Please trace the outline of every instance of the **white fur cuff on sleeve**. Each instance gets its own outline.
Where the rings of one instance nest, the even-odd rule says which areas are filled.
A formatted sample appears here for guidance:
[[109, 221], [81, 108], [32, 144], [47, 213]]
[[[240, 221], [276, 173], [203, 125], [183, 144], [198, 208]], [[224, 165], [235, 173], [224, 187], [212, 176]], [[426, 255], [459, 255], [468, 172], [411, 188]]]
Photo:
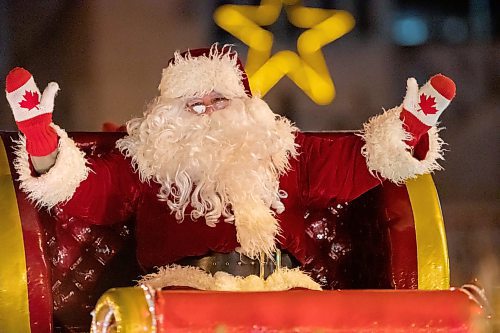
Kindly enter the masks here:
[[35, 202], [38, 207], [45, 207], [49, 209], [59, 203], [67, 201], [72, 197], [75, 191], [82, 181], [86, 179], [90, 170], [83, 153], [68, 136], [66, 132], [52, 123], [51, 125], [55, 130], [59, 138], [57, 159], [53, 167], [45, 174], [38, 176], [33, 176], [30, 168], [29, 155], [26, 149], [26, 141], [24, 136], [20, 136], [20, 140], [16, 142], [14, 166], [18, 174], [20, 183], [20, 189], [27, 193], [29, 200]]
[[403, 123], [399, 117], [401, 111], [401, 107], [397, 107], [371, 118], [364, 126], [363, 132], [361, 135], [365, 142], [361, 152], [365, 156], [369, 170], [374, 174], [398, 184], [404, 183], [407, 179], [416, 177], [419, 175], [426, 174], [443, 168], [437, 163], [437, 159], [443, 159], [443, 151], [442, 147], [444, 143], [438, 135], [438, 128], [432, 127], [429, 131], [429, 150], [424, 160], [419, 160], [413, 157], [410, 148], [404, 141], [411, 138], [411, 135], [404, 130]]

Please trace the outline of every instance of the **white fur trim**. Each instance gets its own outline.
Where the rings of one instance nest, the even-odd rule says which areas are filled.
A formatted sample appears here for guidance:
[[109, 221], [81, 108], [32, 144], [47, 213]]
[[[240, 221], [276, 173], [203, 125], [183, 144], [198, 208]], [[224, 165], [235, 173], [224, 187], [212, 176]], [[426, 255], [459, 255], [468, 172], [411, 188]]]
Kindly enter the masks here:
[[23, 135], [16, 143], [14, 167], [19, 176], [20, 185], [20, 189], [28, 194], [28, 199], [35, 202], [37, 206], [49, 209], [57, 204], [71, 199], [76, 189], [82, 181], [86, 179], [90, 170], [86, 165], [86, 160], [82, 151], [77, 148], [73, 140], [68, 137], [67, 133], [56, 125], [52, 124], [51, 125], [59, 136], [58, 153], [57, 159], [53, 167], [45, 174], [38, 176], [33, 176], [30, 168], [29, 155], [26, 149], [26, 141]]
[[159, 289], [170, 286], [177, 286], [194, 288], [200, 290], [223, 291], [277, 291], [288, 290], [294, 288], [302, 288], [314, 290], [321, 290], [320, 285], [304, 272], [297, 269], [282, 268], [274, 272], [266, 279], [262, 279], [255, 275], [244, 277], [235, 276], [225, 272], [218, 272], [212, 275], [197, 267], [187, 266], [172, 265], [159, 268], [157, 273], [148, 274], [139, 281], [139, 284], [145, 284], [153, 288]]
[[424, 160], [418, 160], [412, 156], [411, 148], [404, 142], [412, 137], [403, 129], [403, 122], [398, 118], [402, 108], [401, 106], [392, 109], [370, 119], [368, 123], [364, 124], [363, 132], [361, 135], [366, 143], [362, 149], [362, 153], [366, 158], [368, 167], [371, 172], [391, 181], [398, 184], [403, 184], [408, 178], [414, 178], [419, 175], [434, 172], [432, 171], [443, 169], [437, 162], [438, 159], [443, 159], [443, 151], [442, 147], [444, 143], [438, 135], [438, 128], [432, 127], [429, 131], [429, 150]]
[[228, 51], [229, 47], [225, 46], [222, 50], [219, 50], [216, 44], [211, 47], [209, 56], [192, 57], [188, 52], [184, 58], [177, 50], [174, 55], [174, 61], [168, 67], [163, 70], [162, 78], [159, 88], [161, 98], [169, 99], [174, 98], [199, 97], [207, 94], [213, 91], [217, 92], [228, 98], [247, 97], [242, 81], [244, 75], [237, 65], [237, 57], [234, 52]]

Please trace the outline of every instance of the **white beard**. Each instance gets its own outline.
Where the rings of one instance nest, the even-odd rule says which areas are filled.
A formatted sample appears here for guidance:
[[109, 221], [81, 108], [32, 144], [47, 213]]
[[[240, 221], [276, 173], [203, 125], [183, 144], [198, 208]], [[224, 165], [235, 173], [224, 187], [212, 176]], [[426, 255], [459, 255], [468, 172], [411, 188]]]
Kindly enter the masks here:
[[265, 102], [258, 98], [233, 99], [228, 107], [208, 115], [195, 115], [184, 110], [185, 100], [163, 100], [159, 98], [151, 104], [143, 117], [131, 120], [127, 125], [129, 135], [118, 141], [117, 146], [125, 156], [130, 157], [142, 181], [154, 181], [162, 185], [157, 197], [166, 202], [178, 220], [182, 221], [188, 204], [193, 208], [190, 214], [192, 219], [204, 217], [207, 225], [215, 227], [221, 216], [227, 222], [234, 222], [237, 229], [237, 236], [242, 252], [251, 257], [258, 257], [259, 253], [271, 254], [275, 249], [275, 237], [279, 232], [279, 224], [272, 209], [281, 214], [284, 208], [280, 200], [279, 177], [289, 169], [289, 159], [297, 155], [294, 141], [296, 128], [287, 119], [273, 113]]

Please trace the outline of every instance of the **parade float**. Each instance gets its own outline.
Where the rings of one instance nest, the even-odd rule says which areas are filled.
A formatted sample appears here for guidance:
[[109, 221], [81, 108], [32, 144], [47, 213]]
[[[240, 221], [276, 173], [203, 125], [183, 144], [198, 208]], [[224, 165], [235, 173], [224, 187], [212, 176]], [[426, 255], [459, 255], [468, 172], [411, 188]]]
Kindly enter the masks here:
[[[219, 292], [184, 290], [155, 291], [144, 287], [129, 287], [140, 273], [133, 247], [133, 225], [126, 224], [109, 227], [95, 227], [87, 231], [68, 235], [83, 254], [68, 271], [61, 273], [57, 266], [57, 235], [65, 235], [47, 212], [37, 210], [27, 199], [14, 177], [12, 140], [17, 138], [17, 133], [2, 133], [1, 161], [3, 227], [1, 238], [2, 272], [0, 300], [0, 321], [5, 332], [84, 332], [89, 330], [94, 307], [95, 332], [150, 332], [155, 328], [157, 332], [233, 332], [268, 331], [341, 332], [378, 331], [383, 332], [408, 330], [477, 332], [476, 326], [484, 317], [482, 306], [467, 290], [450, 289], [446, 236], [437, 193], [431, 176], [423, 176], [400, 187], [386, 182], [344, 207], [327, 207], [303, 212], [312, 239], [325, 249], [324, 258], [328, 259], [337, 234], [342, 234], [343, 248], [351, 249], [342, 257], [338, 258], [338, 290], [311, 291], [297, 290], [274, 292]], [[112, 147], [122, 133], [70, 133], [82, 149], [92, 154], [101, 154]], [[307, 135], [340, 136], [355, 133], [310, 133]]]
[[[133, 286], [143, 271], [136, 255], [136, 226], [133, 219], [113, 224], [89, 225], [84, 219], [68, 217], [68, 223], [59, 223], [55, 217], [65, 213], [39, 208], [23, 190], [27, 178], [19, 177], [20, 161], [28, 161], [28, 155], [19, 149], [18, 134], [5, 132], [1, 134], [0, 155], [2, 228], [0, 232], [1, 277], [0, 282], [0, 326], [4, 332], [224, 332], [380, 332], [425, 331], [481, 332], [486, 326], [484, 303], [474, 287], [451, 289], [445, 230], [437, 192], [431, 176], [423, 175], [399, 185], [385, 181], [349, 203], [297, 205], [294, 212], [302, 217], [300, 223], [304, 238], [317, 250], [312, 261], [304, 263], [304, 268], [325, 289], [320, 291], [297, 288], [263, 291], [248, 284], [247, 291], [225, 291], [156, 289], [146, 284]], [[280, 1], [268, 0], [257, 6], [222, 6], [215, 14], [216, 23], [250, 46], [246, 68], [252, 91], [260, 91], [263, 96], [282, 76], [288, 76], [316, 103], [327, 104], [334, 98], [335, 90], [321, 51], [323, 46], [349, 31], [355, 23], [347, 12], [304, 7], [297, 1]], [[284, 6], [292, 24], [307, 29], [298, 40], [297, 53], [286, 51], [270, 56], [272, 40], [261, 26], [274, 22]], [[106, 156], [127, 133], [75, 133], [67, 133], [87, 158]], [[305, 138], [332, 141], [359, 136], [359, 132], [304, 132]], [[255, 286], [264, 275], [264, 259], [256, 264]], [[55, 173], [54, 182], [64, 182], [64, 175]], [[31, 180], [35, 187], [46, 186], [35, 177]], [[281, 257], [265, 259], [279, 265]], [[418, 144], [429, 145], [425, 140]]]

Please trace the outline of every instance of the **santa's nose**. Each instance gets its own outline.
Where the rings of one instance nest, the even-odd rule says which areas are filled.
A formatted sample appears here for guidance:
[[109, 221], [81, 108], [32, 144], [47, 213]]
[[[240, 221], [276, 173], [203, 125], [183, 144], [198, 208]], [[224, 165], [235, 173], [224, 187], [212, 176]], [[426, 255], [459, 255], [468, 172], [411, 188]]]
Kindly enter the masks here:
[[202, 97], [202, 101], [204, 105], [208, 107], [209, 106], [211, 106], [213, 97], [211, 92], [211, 94], [206, 95]]

